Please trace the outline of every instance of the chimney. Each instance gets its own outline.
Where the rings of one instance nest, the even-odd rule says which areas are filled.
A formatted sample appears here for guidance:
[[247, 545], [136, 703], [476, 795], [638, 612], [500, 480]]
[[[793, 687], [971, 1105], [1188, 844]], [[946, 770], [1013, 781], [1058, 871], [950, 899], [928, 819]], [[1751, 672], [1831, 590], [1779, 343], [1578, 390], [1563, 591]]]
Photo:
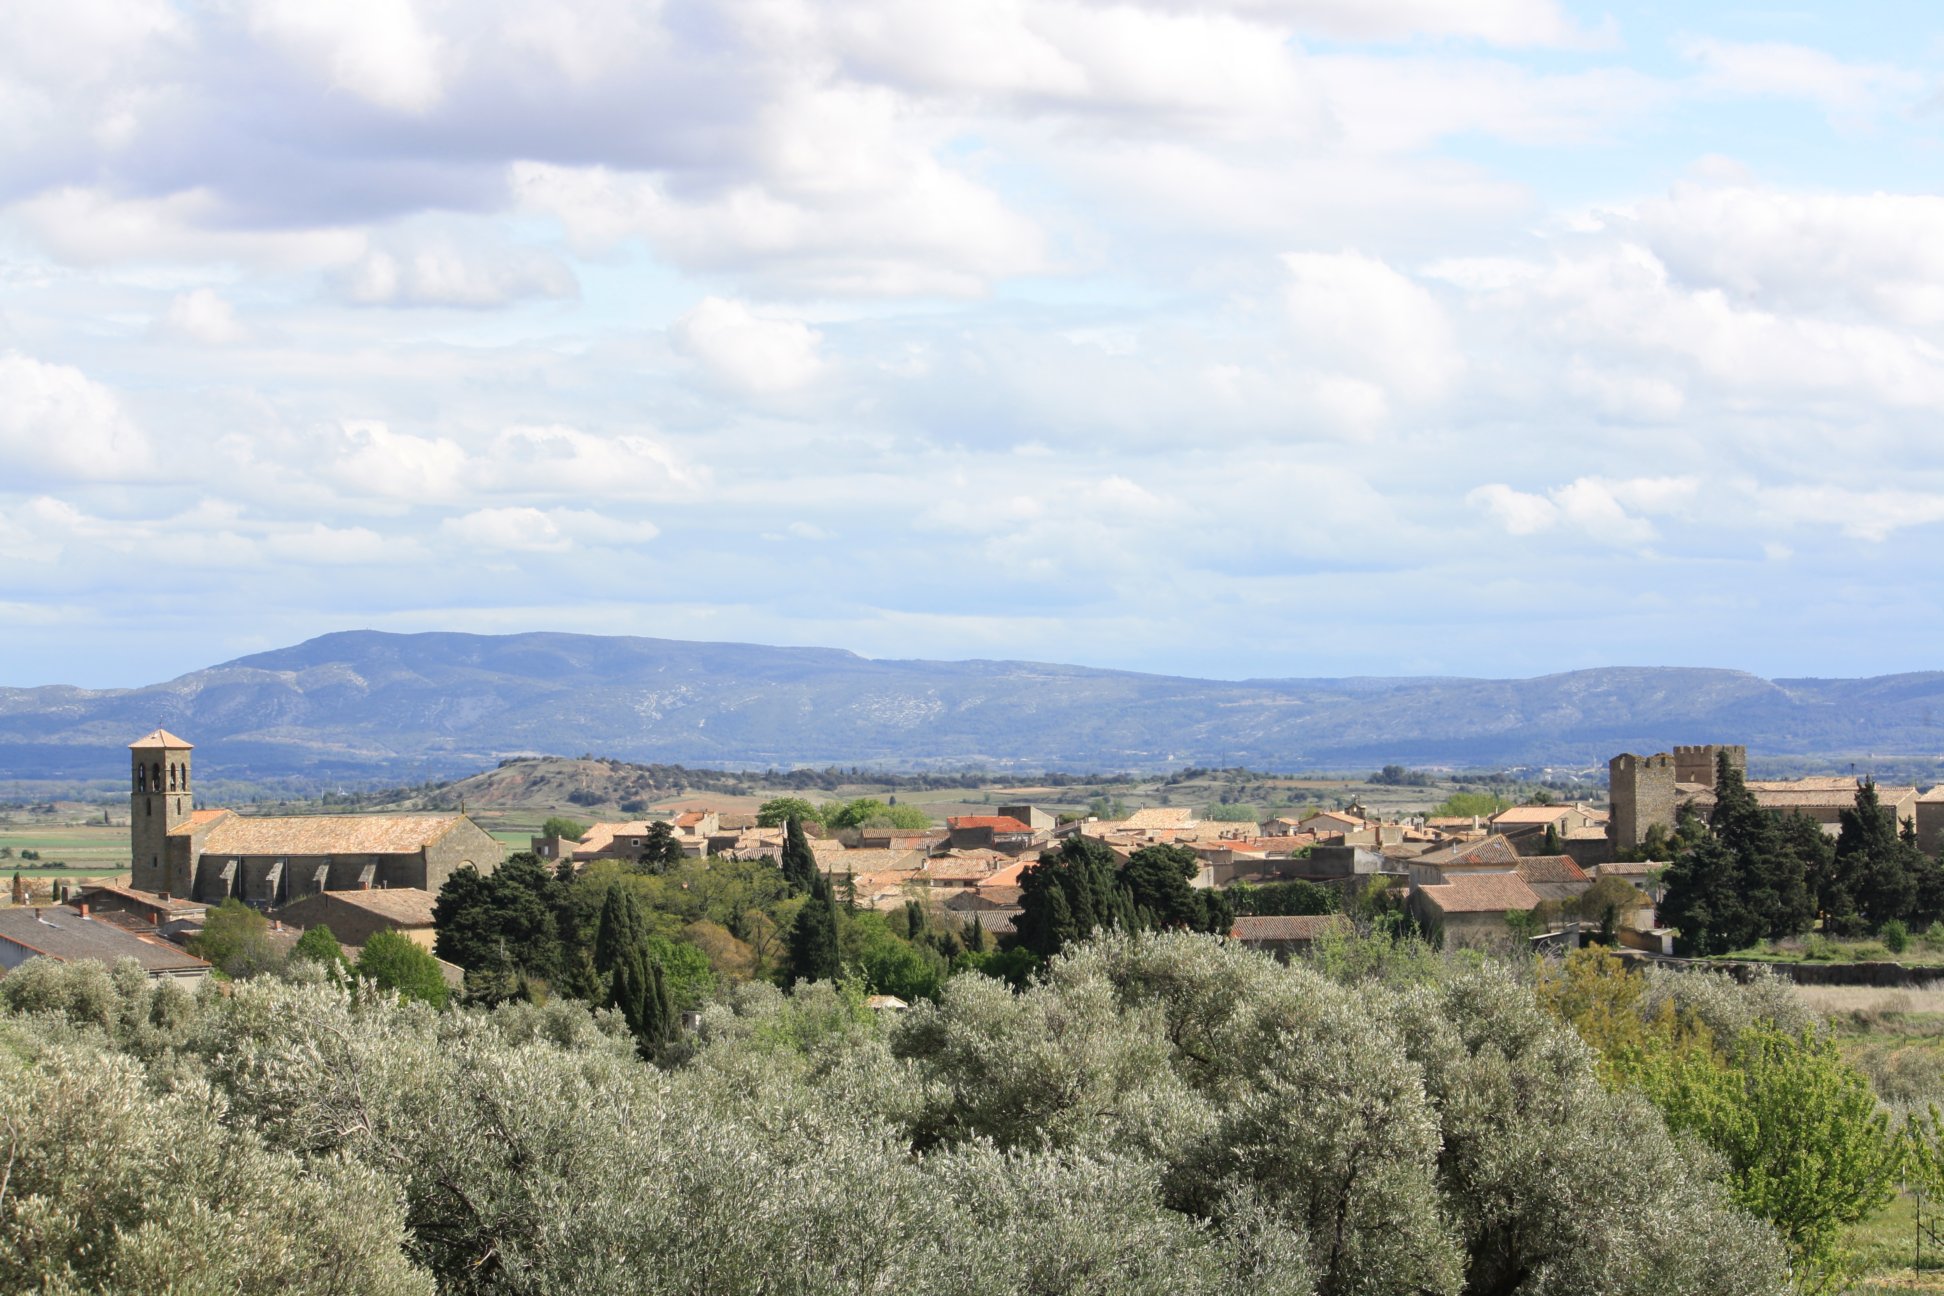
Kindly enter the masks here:
[[169, 902], [171, 898], [170, 892], [164, 888], [159, 894], [160, 901]]
[[273, 919], [271, 922], [271, 931], [281, 932], [284, 929], [280, 919]]
[[79, 916], [84, 919], [90, 918], [88, 903], [82, 902], [76, 905]]

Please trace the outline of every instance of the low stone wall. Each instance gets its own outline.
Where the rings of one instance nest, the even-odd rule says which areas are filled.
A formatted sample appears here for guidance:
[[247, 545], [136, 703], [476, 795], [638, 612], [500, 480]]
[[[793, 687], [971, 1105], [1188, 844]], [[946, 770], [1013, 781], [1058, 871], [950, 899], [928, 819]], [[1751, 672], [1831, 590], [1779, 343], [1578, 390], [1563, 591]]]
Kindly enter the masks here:
[[1944, 982], [1944, 966], [1908, 966], [1891, 961], [1845, 962], [1734, 962], [1670, 959], [1658, 959], [1663, 966], [1724, 972], [1745, 983], [1752, 978], [1756, 968], [1767, 968], [1777, 975], [1804, 985], [1829, 985], [1910, 988]]

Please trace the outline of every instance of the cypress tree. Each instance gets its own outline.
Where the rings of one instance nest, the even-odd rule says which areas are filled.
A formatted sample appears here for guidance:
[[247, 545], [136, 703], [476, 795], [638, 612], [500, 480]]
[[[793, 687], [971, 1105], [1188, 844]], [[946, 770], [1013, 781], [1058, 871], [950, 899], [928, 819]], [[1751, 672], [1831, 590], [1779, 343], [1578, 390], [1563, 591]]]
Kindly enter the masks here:
[[794, 892], [808, 893], [813, 891], [818, 875], [815, 858], [803, 829], [800, 819], [792, 817], [786, 820], [784, 841], [781, 857], [781, 870]]
[[1872, 929], [1889, 920], [1906, 918], [1916, 907], [1918, 878], [1913, 876], [1905, 846], [1900, 842], [1893, 812], [1882, 806], [1873, 780], [1865, 780], [1858, 790], [1853, 808], [1841, 812], [1841, 829], [1835, 851], [1837, 873], [1855, 899], [1859, 913]]
[[808, 898], [796, 917], [789, 939], [790, 970], [793, 980], [808, 981], [835, 979], [841, 969], [834, 897], [826, 881], [819, 876], [813, 884]]

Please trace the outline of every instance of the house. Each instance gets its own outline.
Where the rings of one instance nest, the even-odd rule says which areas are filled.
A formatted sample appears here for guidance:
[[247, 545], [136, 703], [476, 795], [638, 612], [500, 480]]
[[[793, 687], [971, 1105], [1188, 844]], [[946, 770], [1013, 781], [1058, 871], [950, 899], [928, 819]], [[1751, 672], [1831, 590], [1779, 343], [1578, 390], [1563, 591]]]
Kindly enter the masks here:
[[274, 912], [282, 922], [301, 929], [324, 925], [342, 945], [362, 946], [379, 931], [394, 931], [430, 951], [435, 939], [433, 916], [436, 895], [414, 887], [340, 892], [321, 892], [305, 896]]
[[913, 881], [937, 891], [974, 887], [997, 872], [1003, 866], [1014, 861], [1000, 852], [956, 852], [927, 859]]
[[1493, 816], [1490, 821], [1493, 831], [1508, 836], [1517, 836], [1529, 833], [1541, 835], [1549, 828], [1562, 838], [1571, 831], [1593, 827], [1604, 831], [1608, 818], [1607, 813], [1577, 804], [1569, 805], [1532, 805], [1512, 807]]
[[135, 960], [151, 979], [199, 980], [208, 977], [211, 965], [152, 933], [145, 933], [92, 914], [85, 902], [72, 905], [0, 908], [0, 968], [10, 970], [37, 956], [64, 962], [91, 960], [112, 965], [124, 958]]
[[1569, 855], [1529, 856], [1521, 859], [1514, 871], [1541, 900], [1563, 905], [1577, 899], [1592, 887], [1593, 880]]
[[1334, 811], [1322, 811], [1298, 821], [1295, 827], [1296, 831], [1314, 833], [1321, 837], [1360, 831], [1370, 826], [1367, 821], [1360, 816]]
[[1282, 960], [1308, 951], [1319, 937], [1332, 933], [1348, 934], [1352, 929], [1348, 918], [1340, 914], [1293, 916], [1242, 916], [1236, 918], [1229, 934], [1231, 938], [1249, 948], [1269, 953]]
[[497, 867], [504, 851], [499, 842], [462, 813], [358, 815], [245, 816], [229, 809], [193, 807], [191, 743], [161, 729], [131, 743], [131, 889], [212, 904], [233, 896], [253, 905], [271, 906], [314, 891], [383, 887], [416, 887], [436, 891], [458, 869], [472, 866], [487, 874]]
[[993, 850], [1015, 855], [1043, 844], [1049, 839], [1046, 830], [1038, 830], [1010, 815], [948, 817], [946, 823], [950, 848], [956, 850]]
[[1192, 807], [1146, 807], [1137, 810], [1113, 827], [1122, 832], [1133, 833], [1182, 833], [1198, 826]]
[[1034, 805], [1025, 803], [997, 806], [997, 815], [1013, 818], [1025, 824], [1034, 831], [1050, 831], [1057, 825], [1057, 816]]
[[1513, 912], [1529, 913], [1541, 903], [1539, 896], [1515, 873], [1459, 873], [1440, 885], [1416, 885], [1409, 900], [1417, 919], [1427, 927], [1442, 930], [1446, 947], [1498, 945], [1508, 938], [1507, 914]]
[[127, 916], [139, 926], [168, 936], [188, 926], [200, 928], [208, 906], [191, 901], [109, 884], [91, 884], [76, 891], [69, 899], [70, 903], [87, 906], [90, 913], [98, 917]]
[[1938, 857], [1940, 845], [1944, 845], [1944, 784], [1939, 784], [1925, 792], [1915, 801], [1913, 811], [1919, 848], [1933, 857]]

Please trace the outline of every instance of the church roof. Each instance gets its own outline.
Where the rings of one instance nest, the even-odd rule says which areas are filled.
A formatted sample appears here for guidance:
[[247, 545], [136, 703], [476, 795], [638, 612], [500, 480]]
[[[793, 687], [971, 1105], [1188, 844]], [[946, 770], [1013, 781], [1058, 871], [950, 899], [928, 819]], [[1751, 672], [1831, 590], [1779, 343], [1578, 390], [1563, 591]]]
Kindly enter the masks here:
[[218, 822], [202, 840], [201, 849], [204, 854], [250, 856], [382, 855], [415, 853], [440, 839], [465, 819], [462, 814], [401, 814], [278, 816], [255, 817], [232, 814]]
[[162, 748], [188, 750], [193, 749], [193, 744], [163, 729], [159, 728], [151, 733], [129, 744], [130, 749], [147, 749]]

